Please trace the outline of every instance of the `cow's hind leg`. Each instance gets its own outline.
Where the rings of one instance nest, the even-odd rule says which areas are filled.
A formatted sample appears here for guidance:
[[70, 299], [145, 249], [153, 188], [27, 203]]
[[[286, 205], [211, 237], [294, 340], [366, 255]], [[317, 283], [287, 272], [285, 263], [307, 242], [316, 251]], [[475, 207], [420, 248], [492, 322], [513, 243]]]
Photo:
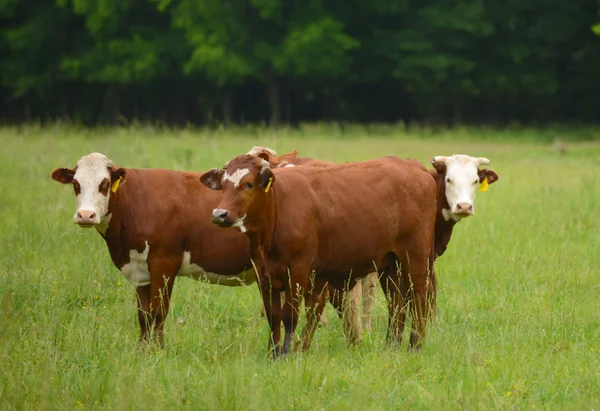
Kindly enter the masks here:
[[402, 341], [402, 336], [404, 329], [407, 311], [408, 300], [400, 278], [397, 267], [390, 267], [381, 272], [379, 277], [380, 283], [388, 304], [388, 328], [386, 342], [391, 345], [400, 345]]
[[365, 332], [371, 332], [371, 317], [372, 309], [374, 302], [376, 290], [378, 279], [378, 272], [373, 272], [366, 277], [360, 280], [362, 283], [362, 314], [361, 318], [362, 328]]
[[311, 283], [305, 293], [305, 300], [307, 320], [306, 324], [302, 332], [301, 340], [302, 342], [302, 350], [307, 351], [310, 347], [319, 322], [319, 318], [322, 318], [322, 314], [329, 294], [326, 282], [316, 280], [313, 287]]

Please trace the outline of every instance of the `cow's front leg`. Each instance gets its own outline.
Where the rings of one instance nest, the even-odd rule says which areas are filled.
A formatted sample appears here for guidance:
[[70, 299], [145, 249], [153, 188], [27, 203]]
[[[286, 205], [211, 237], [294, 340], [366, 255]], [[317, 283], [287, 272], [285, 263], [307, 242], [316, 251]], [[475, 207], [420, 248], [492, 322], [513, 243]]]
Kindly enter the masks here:
[[287, 354], [291, 350], [292, 342], [299, 319], [301, 298], [308, 286], [311, 268], [310, 264], [304, 261], [298, 261], [290, 266], [289, 276], [283, 276], [287, 278], [286, 285], [286, 301], [283, 310], [283, 322], [285, 330], [285, 337], [282, 354]]
[[154, 339], [160, 346], [164, 346], [164, 323], [168, 314], [170, 303], [171, 294], [174, 286], [175, 278], [181, 264], [181, 259], [157, 255], [151, 255], [148, 261], [148, 266], [151, 280], [150, 289], [150, 310], [151, 316], [154, 326]]
[[268, 347], [269, 353], [270, 351], [275, 359], [279, 355], [281, 335], [281, 293], [273, 289], [272, 284], [268, 278], [261, 278], [258, 282], [259, 289], [261, 293], [263, 301], [265, 313], [270, 330], [270, 335]]
[[150, 336], [151, 322], [150, 304], [151, 286], [149, 285], [144, 286], [136, 287], [136, 296], [138, 312], [138, 317], [140, 328], [140, 332], [139, 341], [140, 343], [144, 342], [148, 340]]

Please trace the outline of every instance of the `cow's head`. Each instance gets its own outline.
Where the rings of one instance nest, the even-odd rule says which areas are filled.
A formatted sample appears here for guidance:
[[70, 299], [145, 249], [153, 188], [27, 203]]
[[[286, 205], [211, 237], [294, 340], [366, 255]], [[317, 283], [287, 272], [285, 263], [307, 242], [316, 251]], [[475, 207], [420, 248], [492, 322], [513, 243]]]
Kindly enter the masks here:
[[[275, 150], [265, 147], [254, 146], [247, 154], [260, 157], [268, 161], [272, 169], [286, 167], [295, 166], [294, 162], [297, 156], [297, 150], [278, 156]], [[224, 168], [227, 168], [228, 163], [225, 163]]]
[[228, 162], [225, 170], [213, 169], [202, 175], [199, 180], [206, 186], [214, 190], [223, 190], [222, 202], [213, 210], [212, 218], [214, 223], [224, 227], [232, 227], [239, 228], [241, 232], [247, 232], [247, 216], [260, 209], [265, 198], [275, 180], [275, 177], [265, 155], [259, 153], [258, 157], [247, 154], [238, 156]]
[[75, 192], [77, 209], [74, 218], [74, 222], [82, 227], [91, 227], [100, 224], [107, 214], [111, 188], [116, 188], [115, 183], [125, 176], [125, 170], [114, 166], [112, 162], [105, 155], [98, 153], [92, 153], [81, 158], [73, 169], [65, 168], [59, 168], [53, 171], [51, 175], [52, 179], [63, 184], [72, 184]]
[[494, 171], [486, 169], [479, 169], [479, 165], [486, 165], [490, 164], [490, 160], [482, 157], [476, 158], [465, 155], [454, 155], [449, 157], [443, 156], [436, 156], [431, 162], [438, 173], [443, 176], [445, 183], [445, 194], [450, 210], [443, 211], [445, 220], [453, 219], [457, 221], [474, 214], [474, 204], [477, 188], [482, 183], [485, 185], [494, 183], [498, 180], [498, 176]]

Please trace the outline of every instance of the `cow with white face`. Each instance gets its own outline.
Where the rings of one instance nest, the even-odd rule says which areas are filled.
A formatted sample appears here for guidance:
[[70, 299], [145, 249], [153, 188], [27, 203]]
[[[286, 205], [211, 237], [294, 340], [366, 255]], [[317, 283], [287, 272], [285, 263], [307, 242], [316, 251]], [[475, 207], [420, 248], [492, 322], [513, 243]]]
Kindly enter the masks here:
[[446, 221], [453, 220], [457, 222], [464, 218], [474, 214], [474, 204], [477, 188], [481, 183], [481, 189], [486, 190], [488, 184], [492, 184], [498, 180], [498, 176], [494, 171], [486, 169], [479, 169], [479, 165], [487, 165], [491, 163], [489, 159], [481, 157], [476, 158], [461, 154], [449, 156], [438, 156], [434, 157], [432, 164], [439, 175], [444, 176], [443, 184], [444, 184], [445, 199], [448, 207], [441, 210], [443, 217]]
[[[169, 311], [170, 299], [176, 277], [181, 276], [193, 278], [215, 284], [235, 287], [254, 283], [256, 279], [250, 258], [248, 240], [246, 236], [234, 230], [223, 230], [212, 224], [209, 217], [211, 212], [221, 200], [222, 193], [207, 188], [199, 182], [200, 173], [194, 173], [162, 169], [140, 169], [116, 167], [107, 157], [99, 153], [92, 153], [81, 158], [73, 168], [58, 168], [51, 173], [52, 179], [63, 184], [72, 185], [76, 198], [76, 210], [73, 221], [81, 227], [95, 227], [105, 240], [113, 263], [136, 289], [140, 330], [140, 340], [147, 340], [152, 335], [162, 345], [164, 322]], [[274, 161], [281, 162], [281, 157], [273, 157]]]
[[102, 229], [102, 224], [107, 218], [110, 194], [111, 186], [114, 190], [125, 174], [125, 170], [114, 166], [112, 162], [105, 155], [98, 153], [92, 153], [81, 158], [73, 169], [65, 168], [56, 169], [52, 174], [53, 179], [64, 184], [73, 184], [74, 191], [76, 196], [76, 211], [73, 218], [74, 222], [82, 227], [95, 227]]

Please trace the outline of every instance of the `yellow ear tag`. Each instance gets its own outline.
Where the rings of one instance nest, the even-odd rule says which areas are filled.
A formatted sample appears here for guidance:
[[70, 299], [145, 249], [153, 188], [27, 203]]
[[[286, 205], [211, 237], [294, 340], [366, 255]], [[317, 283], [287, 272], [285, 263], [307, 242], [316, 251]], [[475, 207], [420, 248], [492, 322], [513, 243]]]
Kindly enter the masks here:
[[272, 176], [271, 179], [270, 177], [267, 185], [265, 189], [265, 193], [267, 193], [269, 190], [271, 186], [272, 182]]
[[488, 180], [486, 176], [480, 186], [480, 191], [483, 191], [481, 192], [487, 191], [488, 187]]
[[123, 177], [121, 175], [118, 180], [113, 183], [111, 190], [115, 194]]

